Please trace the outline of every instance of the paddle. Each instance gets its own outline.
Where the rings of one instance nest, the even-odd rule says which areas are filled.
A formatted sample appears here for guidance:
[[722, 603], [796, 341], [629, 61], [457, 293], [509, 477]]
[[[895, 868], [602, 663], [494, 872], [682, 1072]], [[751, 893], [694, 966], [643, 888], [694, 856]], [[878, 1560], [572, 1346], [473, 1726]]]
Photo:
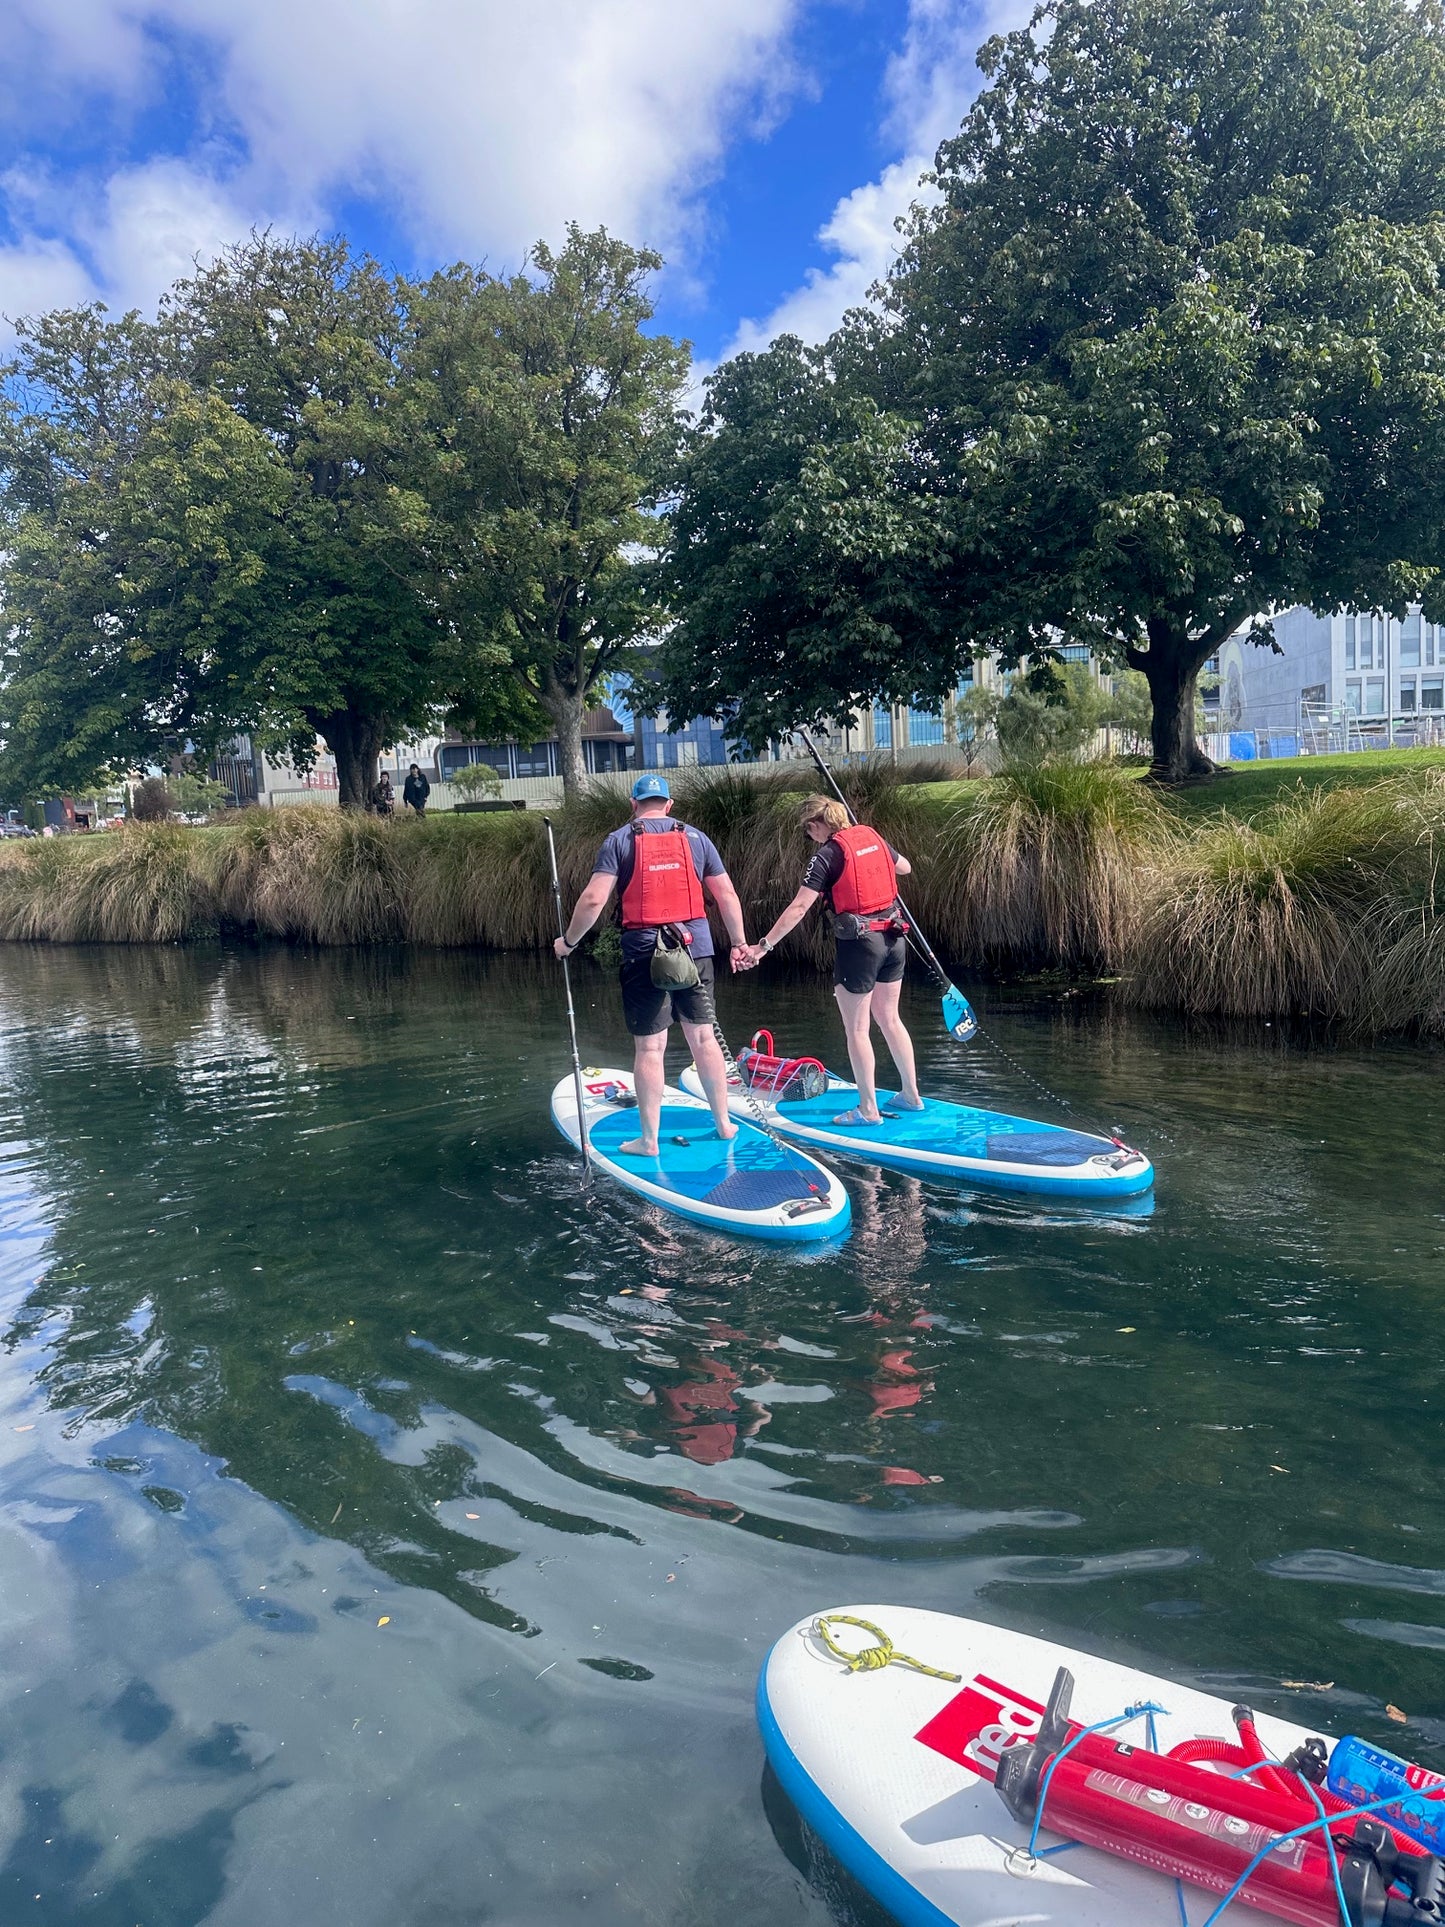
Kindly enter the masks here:
[[[900, 896], [897, 900], [899, 909], [909, 925], [908, 940], [941, 989], [941, 1011], [945, 1026], [958, 1041], [967, 1041], [979, 1031], [977, 1019], [964, 995], [951, 981]], [[800, 737], [810, 754], [820, 774], [848, 813], [850, 821], [856, 825], [857, 819], [807, 730], [799, 727], [794, 733]]]
[[[584, 1182], [588, 1181], [591, 1172], [590, 1149], [586, 1119], [584, 1088], [568, 960], [563, 956], [562, 962], [574, 1073], [580, 1141], [584, 1167]], [[556, 915], [558, 936], [565, 939], [565, 922], [552, 823], [550, 818], [544, 818], [549, 855], [551, 879]]]

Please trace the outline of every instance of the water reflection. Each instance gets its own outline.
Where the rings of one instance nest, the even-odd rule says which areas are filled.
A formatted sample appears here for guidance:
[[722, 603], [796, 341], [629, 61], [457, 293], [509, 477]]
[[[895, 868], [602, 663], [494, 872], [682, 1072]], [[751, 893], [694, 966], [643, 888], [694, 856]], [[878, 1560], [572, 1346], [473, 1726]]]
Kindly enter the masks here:
[[[0, 1264], [11, 1431], [0, 1434], [7, 1591], [21, 1643], [0, 1733], [27, 1793], [0, 1831], [4, 1878], [37, 1920], [287, 1918], [298, 1881], [337, 1919], [501, 1918], [811, 1921], [826, 1909], [774, 1845], [757, 1798], [750, 1682], [769, 1636], [801, 1611], [852, 1595], [968, 1610], [1201, 1679], [1243, 1676], [1263, 1701], [1428, 1751], [1441, 1716], [1430, 1580], [1445, 1570], [1432, 1405], [1442, 1350], [1431, 1293], [1445, 1239], [1434, 1153], [1437, 1067], [1416, 1052], [1351, 1055], [1175, 1035], [1078, 1004], [995, 999], [994, 1021], [1038, 1077], [1127, 1120], [1161, 1168], [1154, 1217], [1031, 1206], [853, 1165], [854, 1235], [840, 1250], [798, 1256], [711, 1238], [600, 1184], [588, 1193], [545, 1116], [562, 1053], [556, 985], [528, 962], [457, 957], [41, 950], [0, 955], [0, 1044], [4, 1057]], [[728, 1022], [828, 1034], [824, 988], [730, 985]], [[925, 1075], [942, 1094], [1020, 1106], [1001, 1066], [921, 1032]], [[599, 1056], [624, 1048], [608, 984], [584, 977], [582, 1022]], [[666, 1855], [627, 1850], [639, 1803], [669, 1843]], [[1289, 1679], [1335, 1683], [1302, 1712]], [[1383, 1723], [1387, 1699], [1411, 1714], [1411, 1733]]]

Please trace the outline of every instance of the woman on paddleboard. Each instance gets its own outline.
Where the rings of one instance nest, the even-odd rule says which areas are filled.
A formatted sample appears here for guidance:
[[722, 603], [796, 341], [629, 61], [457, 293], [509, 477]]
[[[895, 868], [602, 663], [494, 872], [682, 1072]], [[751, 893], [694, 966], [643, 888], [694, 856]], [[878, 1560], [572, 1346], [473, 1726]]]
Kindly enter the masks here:
[[834, 1119], [841, 1125], [878, 1124], [881, 1120], [876, 1091], [876, 1066], [869, 1025], [877, 1023], [903, 1083], [901, 1094], [890, 1102], [891, 1111], [921, 1110], [912, 1040], [898, 1012], [906, 954], [906, 927], [896, 905], [896, 878], [910, 874], [911, 864], [867, 825], [851, 825], [842, 802], [817, 796], [804, 803], [800, 823], [816, 848], [806, 868], [800, 889], [766, 935], [743, 953], [748, 966], [754, 965], [798, 925], [823, 895], [833, 914], [836, 943], [834, 988], [845, 1026], [848, 1053], [858, 1094], [857, 1106]]
[[[640, 1136], [617, 1147], [620, 1155], [656, 1158], [668, 1034], [673, 1021], [680, 1022], [721, 1139], [730, 1140], [737, 1132], [729, 1112], [725, 1065], [713, 1029], [713, 944], [703, 895], [713, 900], [732, 940], [734, 965], [740, 965], [746, 943], [742, 906], [716, 847], [699, 829], [671, 820], [672, 803], [666, 778], [650, 773], [639, 777], [632, 787], [632, 821], [607, 837], [562, 936], [553, 943], [558, 959], [568, 958], [601, 914], [616, 887], [621, 897], [622, 948], [621, 989], [626, 1024], [634, 1039], [634, 1085], [639, 1114]], [[660, 982], [653, 963], [664, 932], [679, 943], [694, 966], [688, 984]]]

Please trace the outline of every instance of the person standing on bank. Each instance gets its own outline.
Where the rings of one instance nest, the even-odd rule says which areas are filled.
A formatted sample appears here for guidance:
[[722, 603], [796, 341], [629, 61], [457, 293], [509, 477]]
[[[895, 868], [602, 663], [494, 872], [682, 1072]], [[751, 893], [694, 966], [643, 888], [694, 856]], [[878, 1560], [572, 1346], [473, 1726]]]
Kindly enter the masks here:
[[412, 809], [418, 818], [424, 817], [431, 786], [427, 778], [416, 763], [411, 763], [403, 790], [403, 804]]
[[[741, 903], [714, 844], [697, 828], [672, 821], [670, 789], [664, 777], [649, 773], [639, 777], [632, 787], [632, 820], [604, 840], [590, 877], [554, 950], [559, 959], [569, 957], [605, 908], [615, 887], [619, 889], [622, 932], [621, 992], [627, 1026], [634, 1039], [634, 1080], [641, 1135], [619, 1147], [621, 1155], [656, 1157], [669, 1027], [679, 1021], [705, 1091], [719, 1138], [732, 1139], [738, 1129], [729, 1114], [725, 1063], [713, 1032], [714, 958], [704, 896], [715, 903], [732, 943], [734, 968], [739, 966], [747, 947]], [[680, 938], [696, 969], [697, 984], [687, 988], [654, 982], [653, 961], [661, 943], [667, 949]]]
[[756, 964], [802, 921], [823, 894], [828, 897], [836, 936], [835, 994], [845, 1026], [848, 1053], [858, 1094], [857, 1106], [833, 1119], [839, 1125], [878, 1124], [881, 1120], [876, 1091], [876, 1065], [869, 1024], [877, 1023], [899, 1072], [903, 1090], [891, 1103], [891, 1112], [922, 1109], [912, 1041], [898, 1011], [905, 965], [907, 926], [897, 908], [896, 878], [910, 875], [912, 865], [868, 825], [850, 825], [847, 810], [836, 800], [814, 796], [802, 806], [801, 825], [817, 848], [807, 864], [801, 887], [766, 935], [743, 955], [744, 968]]

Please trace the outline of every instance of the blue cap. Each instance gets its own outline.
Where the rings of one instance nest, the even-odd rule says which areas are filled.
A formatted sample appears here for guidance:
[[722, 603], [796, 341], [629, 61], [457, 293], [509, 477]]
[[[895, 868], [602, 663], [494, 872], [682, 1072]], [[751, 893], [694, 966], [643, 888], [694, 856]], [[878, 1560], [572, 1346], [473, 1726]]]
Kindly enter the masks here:
[[657, 798], [670, 799], [670, 788], [664, 777], [654, 773], [647, 773], [638, 777], [631, 789], [631, 796], [634, 801]]

